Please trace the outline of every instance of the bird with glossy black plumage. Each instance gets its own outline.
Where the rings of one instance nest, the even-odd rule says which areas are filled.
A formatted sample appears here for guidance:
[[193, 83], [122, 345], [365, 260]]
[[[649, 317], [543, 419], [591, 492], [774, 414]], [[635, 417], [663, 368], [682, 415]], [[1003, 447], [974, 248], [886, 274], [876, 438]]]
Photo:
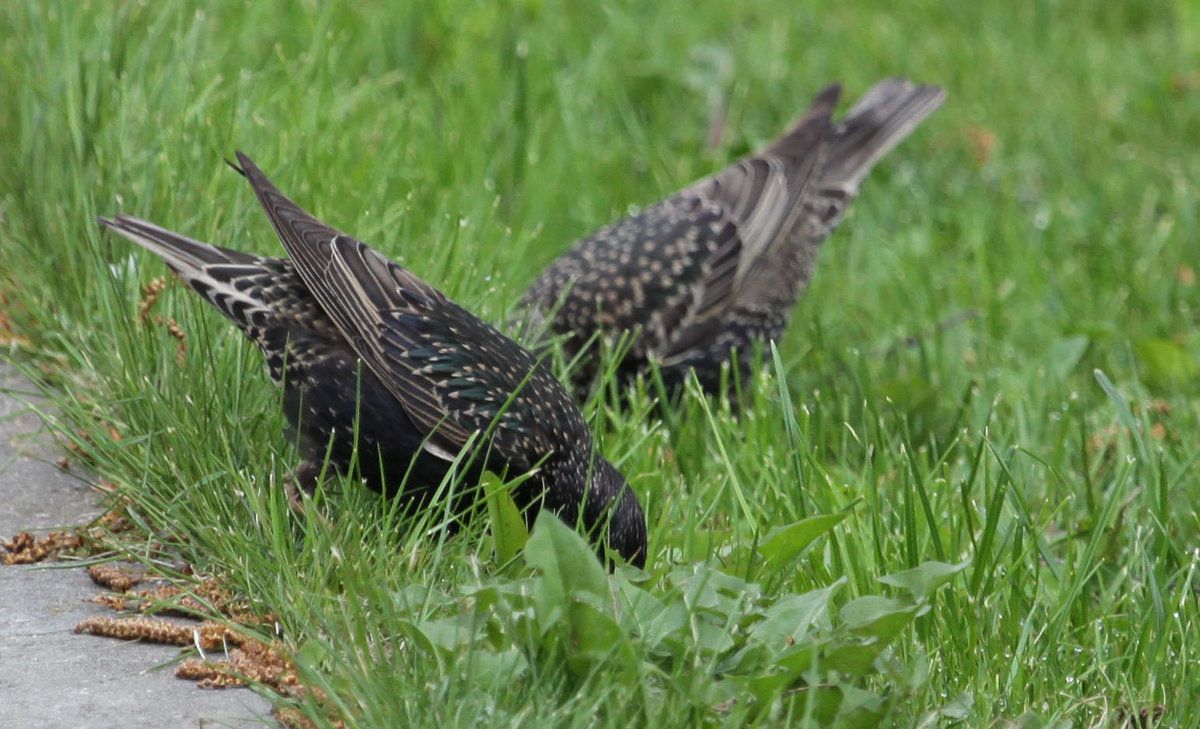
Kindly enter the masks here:
[[247, 178], [290, 258], [262, 257], [205, 244], [128, 215], [100, 218], [100, 222], [160, 256], [188, 284], [241, 329], [263, 351], [270, 377], [283, 386], [286, 417], [296, 431], [303, 460], [293, 476], [299, 487], [310, 493], [325, 465], [359, 476], [370, 488], [420, 504], [427, 502], [465, 447], [479, 449], [466, 478], [477, 478], [482, 471], [533, 475], [514, 488], [513, 497], [531, 525], [538, 508], [548, 508], [572, 526], [578, 524], [625, 559], [641, 567], [648, 556], [645, 518], [637, 497], [617, 468], [596, 452], [593, 436], [569, 393], [544, 364], [507, 337], [377, 251], [316, 219], [280, 192], [249, 158], [239, 152], [237, 170]]

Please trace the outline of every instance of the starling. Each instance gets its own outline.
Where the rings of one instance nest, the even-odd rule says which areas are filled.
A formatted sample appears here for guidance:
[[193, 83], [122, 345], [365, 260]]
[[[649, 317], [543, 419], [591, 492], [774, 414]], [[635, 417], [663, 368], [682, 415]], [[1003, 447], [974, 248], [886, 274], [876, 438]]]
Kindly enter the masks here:
[[836, 83], [825, 88], [791, 130], [759, 152], [579, 241], [541, 273], [521, 299], [528, 328], [561, 336], [568, 359], [579, 359], [571, 380], [580, 400], [587, 395], [600, 369], [593, 342], [632, 335], [616, 373], [626, 381], [656, 362], [668, 391], [678, 390], [691, 370], [707, 393], [719, 391], [722, 366], [737, 358], [734, 374], [743, 379], [750, 373], [754, 342], [778, 339], [785, 329], [790, 312], [811, 277], [820, 244], [835, 229], [871, 167], [943, 103], [944, 91], [937, 86], [916, 86], [900, 77], [874, 85], [836, 125], [831, 118], [841, 90]]
[[515, 488], [512, 496], [530, 525], [539, 507], [548, 508], [570, 525], [581, 523], [592, 537], [603, 537], [608, 547], [639, 567], [645, 564], [647, 537], [644, 514], [635, 494], [617, 469], [597, 453], [588, 426], [565, 386], [527, 351], [410, 272], [363, 243], [320, 222], [280, 192], [248, 157], [238, 152], [236, 169], [247, 178], [290, 258], [254, 256], [196, 241], [135, 217], [120, 215], [100, 222], [158, 255], [188, 284], [241, 329], [263, 352], [270, 377], [283, 386], [285, 414], [296, 435], [303, 460], [292, 478], [310, 494], [326, 463], [341, 473], [357, 475], [372, 490], [404, 497], [416, 506], [427, 502], [466, 446], [477, 456], [466, 477], [477, 479], [483, 471], [532, 474]]

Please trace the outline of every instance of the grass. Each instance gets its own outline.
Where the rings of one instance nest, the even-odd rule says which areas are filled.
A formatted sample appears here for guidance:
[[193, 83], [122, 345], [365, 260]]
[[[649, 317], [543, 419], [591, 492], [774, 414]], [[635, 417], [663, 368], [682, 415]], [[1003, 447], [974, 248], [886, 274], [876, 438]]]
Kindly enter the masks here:
[[[13, 360], [39, 371], [61, 413], [50, 426], [80, 443], [141, 519], [204, 573], [219, 575], [262, 612], [275, 612], [302, 674], [352, 726], [849, 725], [1137, 726], [1126, 717], [1161, 706], [1163, 725], [1196, 726], [1200, 710], [1200, 538], [1197, 231], [1200, 128], [1200, 17], [1183, 2], [876, 2], [579, 5], [543, 0], [496, 6], [463, 2], [385, 6], [110, 3], [84, 1], [0, 4], [0, 286]], [[294, 460], [259, 354], [186, 288], [171, 284], [142, 323], [142, 287], [166, 268], [94, 224], [96, 214], [135, 213], [213, 243], [278, 255], [280, 249], [242, 180], [220, 162], [241, 148], [314, 213], [370, 242], [488, 320], [502, 322], [529, 281], [573, 239], [722, 165], [776, 135], [827, 81], [841, 80], [851, 99], [880, 77], [901, 74], [948, 88], [948, 103], [880, 165], [823, 253], [816, 277], [740, 419], [694, 393], [660, 419], [640, 394], [624, 412], [593, 402], [587, 413], [607, 455], [629, 478], [648, 511], [653, 556], [648, 574], [597, 575], [562, 529], [538, 528], [523, 562], [496, 559], [485, 519], [453, 538], [426, 536], [438, 514], [410, 519], [353, 486], [330, 489], [316, 506], [332, 520], [293, 523], [277, 487]], [[723, 134], [708, 144], [714, 104], [725, 109]], [[307, 702], [301, 708], [321, 724], [328, 710]], [[166, 328], [176, 319], [187, 349]]]

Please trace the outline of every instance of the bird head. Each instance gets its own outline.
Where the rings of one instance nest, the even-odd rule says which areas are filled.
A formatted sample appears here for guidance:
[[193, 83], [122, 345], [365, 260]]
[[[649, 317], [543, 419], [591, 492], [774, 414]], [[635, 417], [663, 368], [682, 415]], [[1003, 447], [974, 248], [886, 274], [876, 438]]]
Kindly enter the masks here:
[[648, 541], [645, 515], [636, 495], [622, 474], [605, 458], [597, 456], [592, 470], [585, 513], [588, 526], [603, 531], [607, 547], [638, 568], [644, 568], [647, 558]]

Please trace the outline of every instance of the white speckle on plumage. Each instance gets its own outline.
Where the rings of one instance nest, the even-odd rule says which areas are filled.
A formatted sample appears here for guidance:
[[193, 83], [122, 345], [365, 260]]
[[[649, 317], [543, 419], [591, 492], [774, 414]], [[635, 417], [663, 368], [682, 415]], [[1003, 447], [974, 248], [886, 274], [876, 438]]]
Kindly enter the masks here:
[[[651, 359], [659, 362], [668, 387], [679, 387], [689, 371], [695, 371], [703, 387], [711, 392], [719, 387], [721, 367], [733, 363], [745, 378], [755, 342], [779, 338], [786, 326], [790, 311], [811, 277], [818, 247], [838, 224], [870, 168], [942, 103], [944, 92], [936, 86], [918, 87], [899, 77], [875, 84], [837, 124], [831, 118], [840, 90], [835, 84], [824, 90], [793, 128], [757, 155], [743, 159], [652, 206], [641, 209], [577, 242], [534, 281], [522, 299], [522, 305], [539, 313], [528, 320], [549, 320], [550, 333], [564, 335], [568, 359], [575, 359], [586, 342], [641, 332], [629, 347], [618, 373], [627, 378], [644, 371]], [[577, 397], [585, 398], [599, 370], [595, 351], [586, 353], [573, 376]]]

